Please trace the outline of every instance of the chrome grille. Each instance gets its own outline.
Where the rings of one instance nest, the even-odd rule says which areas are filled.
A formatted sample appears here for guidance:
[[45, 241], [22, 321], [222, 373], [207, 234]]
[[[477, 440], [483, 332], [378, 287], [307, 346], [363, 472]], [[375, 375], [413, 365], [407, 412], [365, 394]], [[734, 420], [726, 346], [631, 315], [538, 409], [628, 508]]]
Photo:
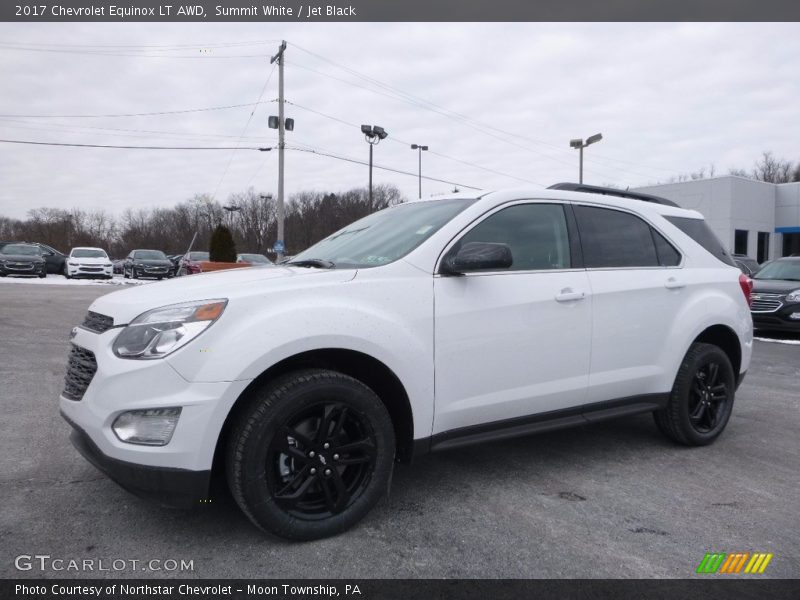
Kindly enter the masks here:
[[98, 333], [102, 333], [112, 328], [113, 326], [113, 318], [102, 314], [91, 311], [88, 311], [87, 315], [81, 325], [84, 328]]
[[779, 294], [757, 293], [751, 296], [752, 300], [751, 305], [751, 312], [764, 313], [777, 311], [782, 305], [783, 296]]
[[97, 368], [95, 356], [92, 352], [83, 348], [73, 345], [69, 356], [67, 370], [65, 378], [65, 387], [62, 393], [65, 398], [77, 401], [81, 399], [92, 380]]

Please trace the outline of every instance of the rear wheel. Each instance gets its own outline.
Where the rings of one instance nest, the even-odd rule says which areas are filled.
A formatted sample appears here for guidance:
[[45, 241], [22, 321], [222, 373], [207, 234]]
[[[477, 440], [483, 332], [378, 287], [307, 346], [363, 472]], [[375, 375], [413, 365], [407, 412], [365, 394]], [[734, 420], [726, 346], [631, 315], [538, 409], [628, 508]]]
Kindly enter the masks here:
[[393, 427], [385, 407], [373, 391], [359, 381], [337, 372], [322, 370], [306, 370], [289, 374], [259, 391], [250, 405], [240, 416], [234, 427], [227, 450], [227, 476], [233, 496], [246, 515], [259, 527], [289, 539], [311, 540], [341, 533], [362, 519], [387, 491], [393, 467], [395, 440]]
[[684, 445], [695, 446], [707, 445], [714, 441], [726, 427], [732, 411], [735, 394], [736, 380], [733, 367], [726, 353], [717, 346], [703, 343], [695, 343], [690, 348], [683, 360], [677, 376], [666, 409], [654, 412], [654, 417], [659, 430], [673, 440]]

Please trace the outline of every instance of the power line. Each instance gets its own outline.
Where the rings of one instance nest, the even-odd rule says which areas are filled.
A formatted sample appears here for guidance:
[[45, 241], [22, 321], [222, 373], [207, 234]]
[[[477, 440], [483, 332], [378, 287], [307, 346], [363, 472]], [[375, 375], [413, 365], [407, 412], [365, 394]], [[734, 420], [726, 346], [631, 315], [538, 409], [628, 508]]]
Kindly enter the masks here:
[[[288, 149], [314, 154], [352, 163], [363, 165], [368, 165], [368, 162], [327, 152], [325, 151], [313, 149], [313, 147], [307, 146], [306, 148], [294, 147]], [[423, 175], [422, 178], [428, 180], [445, 184], [458, 186], [475, 190], [481, 190], [482, 188], [452, 181]], [[415, 178], [419, 177], [418, 173], [414, 173], [390, 167], [373, 164], [373, 168], [410, 176]]]
[[76, 44], [51, 43], [41, 42], [29, 42], [15, 41], [5, 42], [5, 44], [11, 44], [21, 46], [44, 47], [87, 48], [137, 48], [170, 49], [202, 48], [211, 47], [238, 47], [260, 45], [270, 45], [281, 40], [251, 40], [249, 41], [223, 42], [195, 43], [189, 44]]
[[[506, 173], [474, 163], [460, 159], [435, 151], [428, 151], [431, 153], [443, 158], [475, 168], [496, 174], [501, 176], [536, 185], [545, 186], [537, 182]], [[358, 125], [320, 111], [306, 107], [290, 101], [286, 101], [286, 103], [296, 107], [348, 126], [357, 128]], [[394, 136], [390, 136], [387, 140], [407, 146], [410, 146], [410, 142], [404, 141]]]
[[138, 113], [87, 114], [0, 114], [1, 118], [106, 118], [129, 117], [155, 116], [177, 114], [225, 110], [237, 108], [252, 107], [258, 104], [269, 103], [273, 101], [262, 101], [239, 104], [188, 109], [146, 112]]
[[71, 49], [20, 47], [4, 44], [0, 44], [0, 49], [4, 50], [34, 52], [64, 54], [75, 54], [87, 56], [102, 56], [121, 57], [144, 58], [190, 59], [197, 59], [201, 60], [218, 59], [265, 58], [266, 54], [232, 55], [218, 55], [204, 52], [199, 47], [200, 53], [191, 55], [150, 54], [123, 52]]
[[47, 142], [42, 142], [26, 140], [18, 140], [0, 139], [0, 143], [20, 144], [46, 146], [65, 147], [100, 148], [119, 149], [167, 150], [271, 150], [271, 147], [265, 148], [255, 146], [251, 147], [247, 146], [218, 146], [214, 147], [194, 146], [146, 146], [124, 145], [91, 144], [73, 143]]
[[[154, 134], [158, 137], [205, 138], [233, 139], [239, 136], [228, 134], [210, 134], [173, 131], [126, 128], [116, 128], [79, 125], [69, 125], [60, 123], [28, 121], [15, 119], [0, 118], [0, 127], [19, 128], [37, 131], [50, 130], [57, 128], [73, 134], [82, 135], [95, 131], [103, 135], [126, 136], [139, 138], [143, 135]], [[255, 137], [245, 137], [241, 139], [262, 141], [267, 138]], [[15, 125], [9, 123], [19, 123], [22, 125]]]
[[[528, 137], [515, 132], [510, 132], [488, 124], [483, 123], [472, 118], [422, 98], [406, 92], [401, 89], [364, 74], [356, 70], [297, 45], [293, 44], [296, 48], [368, 82], [390, 92], [389, 94], [361, 86], [340, 78], [318, 71], [314, 72], [369, 91], [394, 98], [426, 109], [471, 127], [487, 135], [492, 135], [485, 129], [489, 129], [508, 136], [547, 146], [562, 152], [570, 152], [551, 143]], [[675, 171], [661, 167], [652, 167], [618, 159], [600, 157], [607, 160], [631, 164], [639, 167], [670, 172]], [[572, 165], [540, 151], [516, 144], [516, 146], [541, 155], [552, 160], [566, 164]], [[650, 175], [609, 165], [602, 165], [613, 170], [650, 177]], [[496, 139], [512, 144], [510, 140], [493, 135]], [[294, 65], [313, 71], [313, 69], [299, 65]], [[587, 158], [587, 162], [598, 162], [592, 159]]]
[[[239, 136], [236, 143], [237, 147], [241, 144], [242, 139], [250, 124], [257, 107], [261, 100], [275, 71], [275, 66], [274, 64], [259, 94], [257, 102], [254, 105], [249, 115], [246, 123]], [[229, 169], [235, 155], [235, 151], [232, 151], [228, 161], [218, 182], [212, 195], [212, 198], [216, 198], [216, 195]]]

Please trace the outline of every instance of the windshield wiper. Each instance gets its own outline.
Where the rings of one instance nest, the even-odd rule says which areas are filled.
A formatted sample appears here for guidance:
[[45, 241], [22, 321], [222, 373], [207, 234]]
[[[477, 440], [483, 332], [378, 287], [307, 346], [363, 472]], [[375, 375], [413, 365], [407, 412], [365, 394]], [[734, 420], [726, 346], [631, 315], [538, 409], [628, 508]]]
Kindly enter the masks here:
[[286, 265], [290, 265], [302, 267], [312, 267], [326, 269], [331, 269], [335, 268], [335, 263], [331, 261], [323, 259], [313, 258], [309, 259], [294, 261], [290, 261], [280, 264]]

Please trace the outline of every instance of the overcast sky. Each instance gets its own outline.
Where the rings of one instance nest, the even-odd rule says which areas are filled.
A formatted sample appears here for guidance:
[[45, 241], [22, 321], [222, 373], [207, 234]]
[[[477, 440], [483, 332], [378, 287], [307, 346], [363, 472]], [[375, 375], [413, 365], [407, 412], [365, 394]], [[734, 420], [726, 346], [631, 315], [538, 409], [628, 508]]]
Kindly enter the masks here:
[[[634, 187], [714, 165], [718, 175], [733, 167], [750, 168], [764, 149], [794, 161], [800, 160], [800, 24], [786, 24], [333, 24], [114, 24], [1, 23], [0, 40], [0, 139], [88, 144], [207, 146], [259, 146], [275, 144], [276, 132], [267, 128], [267, 116], [277, 113], [277, 77], [268, 60], [282, 38], [289, 43], [286, 60], [287, 116], [295, 119], [295, 130], [287, 133], [287, 145], [308, 147], [365, 161], [369, 150], [356, 124], [381, 124], [390, 134], [375, 150], [375, 164], [417, 173], [417, 154], [408, 143], [427, 144], [432, 151], [423, 155], [423, 174], [487, 190], [524, 185], [536, 187], [577, 178], [578, 152], [569, 148], [569, 139], [602, 132], [604, 140], [586, 150], [585, 182]], [[277, 152], [84, 149], [0, 143], [0, 214], [19, 218], [37, 206], [103, 208], [116, 214], [128, 207], [169, 206], [200, 193], [215, 194], [220, 201], [251, 186], [263, 193], [277, 190]], [[287, 149], [286, 190], [343, 190], [367, 184], [368, 167]], [[255, 102], [265, 90], [251, 117], [252, 107], [140, 117], [47, 118], [14, 115], [98, 115], [185, 110]], [[375, 183], [395, 183], [408, 198], [417, 196], [417, 177], [375, 170]], [[450, 191], [453, 185], [423, 181], [423, 195]]]

